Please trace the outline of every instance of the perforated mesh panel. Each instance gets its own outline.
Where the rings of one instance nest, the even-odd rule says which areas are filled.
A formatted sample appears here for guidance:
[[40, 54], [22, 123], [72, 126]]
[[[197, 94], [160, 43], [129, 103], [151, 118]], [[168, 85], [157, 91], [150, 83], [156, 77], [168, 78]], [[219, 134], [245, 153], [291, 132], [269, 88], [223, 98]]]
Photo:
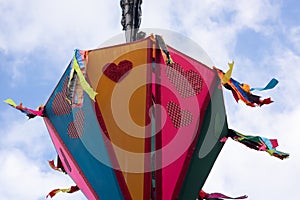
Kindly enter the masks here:
[[181, 65], [175, 62], [171, 64], [169, 64], [166, 68], [166, 72], [167, 76], [172, 84], [174, 85], [179, 93], [183, 98], [187, 98], [198, 94], [201, 92], [202, 88], [203, 81], [201, 75], [196, 72], [192, 70], [190, 70], [184, 71], [184, 70]]
[[84, 113], [81, 109], [77, 111], [75, 117], [74, 121], [69, 124], [68, 127], [68, 135], [72, 138], [80, 138], [82, 136], [84, 123]]
[[189, 111], [185, 110], [181, 110], [180, 106], [178, 105], [174, 102], [168, 102], [167, 107], [167, 111], [170, 118], [174, 127], [178, 128], [189, 125], [192, 122], [193, 118], [192, 114]]
[[68, 81], [67, 77], [64, 81], [62, 90], [61, 92], [57, 92], [54, 98], [52, 105], [52, 109], [55, 115], [58, 116], [64, 115], [70, 113], [71, 111], [71, 106], [66, 99], [67, 97], [67, 89]]
[[84, 113], [82, 109], [79, 109], [75, 107], [73, 109], [72, 107], [67, 100], [67, 94], [68, 86], [67, 88], [68, 82], [68, 78], [67, 76], [64, 80], [62, 87], [62, 91], [61, 92], [57, 92], [53, 100], [53, 102], [51, 106], [53, 111], [54, 115], [58, 116], [67, 115], [66, 117], [71, 117], [72, 121], [68, 124], [67, 128], [67, 132], [68, 136], [75, 139], [75, 138], [79, 138], [82, 136], [84, 124]]

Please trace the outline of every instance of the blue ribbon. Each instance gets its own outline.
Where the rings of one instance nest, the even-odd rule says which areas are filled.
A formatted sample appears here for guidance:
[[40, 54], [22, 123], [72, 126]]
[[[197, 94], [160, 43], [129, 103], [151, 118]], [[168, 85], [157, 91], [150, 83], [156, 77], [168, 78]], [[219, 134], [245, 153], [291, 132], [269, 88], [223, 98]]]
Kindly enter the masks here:
[[277, 79], [273, 78], [272, 79], [264, 88], [251, 88], [250, 91], [256, 90], [261, 91], [271, 89], [273, 89], [279, 82]]

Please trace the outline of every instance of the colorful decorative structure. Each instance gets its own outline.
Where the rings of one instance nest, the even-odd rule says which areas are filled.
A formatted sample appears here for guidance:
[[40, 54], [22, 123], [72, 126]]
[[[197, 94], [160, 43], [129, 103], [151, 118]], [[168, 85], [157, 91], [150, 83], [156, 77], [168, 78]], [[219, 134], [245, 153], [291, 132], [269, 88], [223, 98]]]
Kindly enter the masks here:
[[[196, 198], [199, 190], [203, 185], [217, 156], [224, 144], [218, 141], [228, 133], [225, 111], [221, 91], [218, 87], [219, 81], [215, 71], [202, 64], [171, 48], [168, 48], [173, 60], [172, 64], [166, 64], [163, 53], [157, 45], [155, 37], [150, 37], [133, 43], [86, 51], [75, 50], [75, 55], [66, 71], [45, 106], [45, 121], [64, 169], [72, 178], [88, 199], [167, 199], [178, 198], [185, 199]], [[201, 154], [200, 150], [205, 139], [212, 140], [211, 151]], [[209, 138], [212, 130], [214, 137]], [[80, 75], [83, 70], [86, 77]], [[160, 107], [165, 109], [156, 109]]]
[[[130, 200], [151, 199], [155, 200], [186, 199], [207, 199], [220, 198], [243, 199], [247, 196], [233, 198], [217, 193], [208, 194], [202, 191], [203, 186], [228, 136], [256, 150], [263, 150], [282, 159], [288, 157], [288, 154], [277, 151], [273, 142], [260, 137], [251, 137], [240, 134], [228, 128], [222, 92], [221, 84], [232, 92], [237, 100], [243, 100], [247, 105], [256, 106], [271, 103], [270, 99], [261, 100], [258, 96], [253, 95], [239, 83], [230, 77], [234, 65], [231, 62], [229, 71], [225, 73], [216, 68], [213, 69], [165, 44], [161, 36], [152, 36], [130, 43], [90, 50], [76, 50], [72, 59], [46, 104], [37, 110], [26, 109], [21, 103], [18, 107], [11, 99], [4, 101], [23, 112], [30, 118], [37, 116], [43, 117], [58, 155], [57, 164], [53, 161], [49, 161], [50, 166], [54, 169], [68, 174], [77, 185], [67, 189], [56, 189], [50, 192], [48, 196], [52, 197], [59, 192], [71, 193], [80, 189], [88, 199], [114, 200], [123, 199]], [[278, 82], [275, 78], [264, 88], [257, 90], [272, 89]]]

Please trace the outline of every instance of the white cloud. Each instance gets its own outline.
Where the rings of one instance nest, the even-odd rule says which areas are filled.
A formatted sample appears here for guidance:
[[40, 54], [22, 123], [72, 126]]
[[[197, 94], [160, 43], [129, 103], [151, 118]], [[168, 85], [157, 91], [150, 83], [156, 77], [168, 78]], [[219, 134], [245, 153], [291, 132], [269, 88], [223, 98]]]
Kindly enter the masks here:
[[[53, 189], [64, 187], [62, 188], [68, 187], [74, 184], [66, 175], [50, 171], [50, 170], [45, 171], [41, 168], [41, 164], [32, 159], [27, 155], [19, 149], [13, 148], [8, 149], [0, 151], [1, 162], [0, 171], [0, 184], [1, 186], [0, 191], [1, 195], [1, 199], [5, 200], [20, 199], [45, 199], [45, 196]], [[79, 193], [72, 196], [69, 194], [57, 194], [57, 199], [85, 199], [82, 194]]]
[[3, 45], [11, 50], [16, 51], [31, 51], [38, 47], [46, 48], [54, 52], [62, 49], [66, 50], [74, 45], [82, 46], [91, 48], [95, 47], [95, 43], [100, 42], [117, 30], [122, 25], [114, 23], [121, 9], [116, 2], [110, 1], [105, 3], [100, 1], [91, 0], [83, 2], [81, 1], [60, 1], [56, 0], [52, 2], [31, 0], [26, 2], [12, 1], [1, 4], [1, 23], [7, 27], [1, 31], [7, 45]]
[[269, 61], [270, 65], [273, 64], [275, 69], [278, 74], [277, 75], [280, 82], [279, 85], [280, 86], [278, 92], [280, 92], [279, 96], [277, 97], [280, 103], [284, 105], [289, 109], [294, 109], [295, 106], [298, 106], [297, 99], [299, 97], [299, 93], [297, 88], [299, 88], [300, 82], [299, 78], [300, 74], [300, 69], [296, 66], [300, 66], [300, 55], [295, 53], [290, 49], [286, 47], [282, 46], [280, 46], [277, 50], [272, 57], [269, 58]]
[[299, 54], [300, 50], [300, 26], [296, 26], [298, 27], [292, 27], [290, 31], [289, 29], [289, 37], [290, 41], [295, 48], [298, 52]]
[[[24, 2], [24, 1], [13, 0], [0, 3], [0, 23], [2, 28], [0, 31], [0, 49], [4, 52], [6, 57], [15, 58], [24, 63], [14, 62], [12, 67], [7, 67], [8, 65], [1, 65], [7, 74], [11, 79], [10, 83], [14, 86], [24, 84], [24, 71], [34, 70], [39, 73], [34, 78], [38, 78], [37, 83], [41, 83], [42, 81], [57, 80], [53, 77], [59, 76], [68, 63], [72, 56], [74, 49], [90, 49], [95, 48], [114, 34], [121, 32], [121, 26], [120, 21], [121, 9], [117, 1], [101, 1], [89, 0], [84, 2], [76, 0], [74, 1], [62, 1], [56, 0], [48, 2], [44, 1], [32, 0]], [[33, 65], [32, 57], [38, 56], [44, 61], [43, 66]], [[50, 61], [45, 61], [46, 57]]]
[[[238, 36], [238, 33], [244, 29], [251, 29], [257, 32], [268, 35], [274, 31], [273, 23], [279, 16], [279, 6], [268, 1], [248, 1], [245, 0], [241, 1], [193, 1], [189, 2], [181, 1], [177, 1], [175, 4], [169, 1], [164, 2], [162, 6], [156, 6], [166, 11], [161, 14], [156, 16], [145, 16], [148, 23], [151, 19], [152, 21], [151, 26], [154, 22], [156, 26], [170, 28], [181, 32], [193, 39], [206, 51], [215, 62], [215, 64], [220, 65], [228, 62], [228, 58], [233, 56], [235, 54], [234, 50], [236, 41]], [[153, 7], [156, 5], [160, 5], [159, 1], [151, 1]], [[157, 20], [152, 20], [153, 18]]]
[[270, 51], [270, 55], [262, 61], [262, 68], [265, 72], [260, 72], [260, 70], [248, 72], [240, 75], [246, 75], [249, 80], [256, 80], [255, 74], [264, 74], [270, 70], [263, 68], [270, 66], [272, 75], [276, 75], [279, 81], [279, 85], [273, 90], [260, 93], [265, 97], [271, 96], [276, 101], [272, 104], [266, 105], [260, 108], [251, 108], [246, 106], [241, 102], [237, 105], [231, 96], [230, 91], [224, 90], [228, 117], [229, 127], [246, 134], [253, 135], [258, 135], [273, 139], [274, 138], [278, 139], [279, 145], [278, 150], [285, 152], [290, 153], [290, 158], [286, 160], [282, 161], [263, 152], [259, 152], [249, 149], [241, 144], [229, 140], [226, 144], [220, 155], [204, 188], [210, 191], [225, 191], [235, 195], [245, 194], [249, 195], [249, 199], [278, 199], [282, 194], [288, 199], [294, 199], [295, 186], [298, 180], [294, 177], [299, 177], [300, 173], [296, 170], [300, 165], [300, 152], [298, 147], [300, 139], [298, 124], [300, 113], [300, 107], [297, 100], [299, 97], [299, 81], [300, 71], [296, 68], [300, 63], [300, 57], [287, 47], [285, 47], [280, 42], [277, 48]]
[[258, 32], [263, 32], [267, 31], [268, 32], [269, 25], [266, 26], [266, 22], [271, 23], [269, 22], [275, 21], [278, 17], [280, 13], [279, 12], [279, 5], [274, 3], [272, 5], [272, 2], [268, 0], [262, 0], [248, 1], [244, 0], [242, 1], [236, 1], [235, 8], [236, 12], [235, 19], [235, 23], [241, 27], [239, 28], [243, 28], [243, 27], [252, 29]]
[[[0, 186], [1, 199], [5, 200], [20, 199], [45, 199], [45, 197], [52, 189], [61, 188], [68, 188], [75, 183], [66, 175], [52, 170], [48, 165], [48, 160], [56, 159], [56, 154], [50, 138], [41, 119], [33, 119], [29, 121], [21, 114], [16, 111], [6, 109], [1, 115], [1, 128], [0, 133], [1, 137], [0, 146], [0, 156], [1, 160], [0, 171]], [[69, 194], [58, 194], [56, 199], [85, 199], [82, 193], [78, 191], [78, 194], [71, 195]]]
[[[15, 87], [16, 86], [15, 82], [22, 82], [23, 79], [24, 81], [24, 77], [22, 76], [22, 72], [18, 69], [21, 68], [23, 65], [24, 67], [24, 60], [20, 59], [15, 59], [14, 61], [10, 62], [3, 66], [3, 70], [7, 71], [8, 75], [9, 73], [11, 77], [11, 82], [9, 83], [11, 87]], [[7, 67], [8, 66], [10, 67]]]

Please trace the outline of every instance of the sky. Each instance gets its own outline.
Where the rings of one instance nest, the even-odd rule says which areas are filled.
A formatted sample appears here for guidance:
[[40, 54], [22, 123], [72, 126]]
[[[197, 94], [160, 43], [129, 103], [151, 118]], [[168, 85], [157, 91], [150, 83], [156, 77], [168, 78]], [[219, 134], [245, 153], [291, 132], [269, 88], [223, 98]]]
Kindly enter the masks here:
[[[243, 133], [251, 135], [259, 135], [269, 138], [277, 138], [279, 142], [278, 150], [290, 153], [290, 158], [282, 161], [265, 153], [249, 149], [231, 140], [227, 141], [216, 162], [203, 189], [208, 192], [220, 192], [234, 196], [247, 194], [250, 200], [294, 199], [299, 187], [297, 183], [300, 176], [300, 152], [299, 147], [300, 136], [298, 125], [300, 117], [300, 106], [298, 102], [300, 97], [300, 2], [296, 0], [200, 0], [178, 1], [164, 0], [143, 0], [141, 28], [155, 28], [172, 30], [191, 38], [208, 54], [214, 65], [226, 71], [228, 62], [235, 60], [235, 66], [232, 76], [236, 79], [256, 87], [263, 86], [273, 77], [279, 80], [279, 84], [275, 89], [259, 93], [264, 97], [272, 97], [274, 103], [257, 108], [246, 107], [242, 102], [236, 103], [228, 90], [223, 90], [229, 127]], [[121, 9], [118, 1], [90, 0], [83, 1], [75, 0], [54, 0], [50, 1], [36, 0], [0, 0], [0, 59], [1, 87], [0, 100], [11, 98], [33, 109], [46, 102], [72, 57], [74, 49], [94, 49], [113, 36], [122, 34], [121, 19]], [[32, 199], [44, 199], [50, 190], [59, 187], [68, 187], [74, 184], [68, 176], [55, 172], [49, 168], [47, 160], [55, 159], [56, 153], [46, 128], [41, 117], [30, 120], [4, 103], [0, 103], [0, 161], [0, 199], [5, 200]], [[79, 200], [86, 199], [80, 191], [74, 194], [58, 194], [54, 199], [72, 199]]]

